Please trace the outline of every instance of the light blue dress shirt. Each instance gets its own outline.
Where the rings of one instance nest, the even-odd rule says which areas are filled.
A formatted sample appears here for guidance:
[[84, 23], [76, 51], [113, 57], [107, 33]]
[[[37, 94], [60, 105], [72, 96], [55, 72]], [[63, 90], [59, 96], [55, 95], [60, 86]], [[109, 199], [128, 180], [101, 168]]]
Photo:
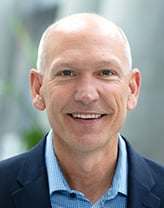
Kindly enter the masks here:
[[52, 208], [102, 208], [127, 208], [127, 173], [128, 167], [127, 154], [125, 142], [119, 134], [119, 154], [118, 161], [115, 173], [112, 184], [112, 186], [95, 204], [91, 204], [89, 200], [85, 198], [84, 194], [79, 192], [75, 190], [71, 190], [66, 180], [63, 175], [53, 150], [53, 136], [51, 129], [47, 137], [46, 146], [45, 157], [48, 176], [49, 188], [50, 199]]

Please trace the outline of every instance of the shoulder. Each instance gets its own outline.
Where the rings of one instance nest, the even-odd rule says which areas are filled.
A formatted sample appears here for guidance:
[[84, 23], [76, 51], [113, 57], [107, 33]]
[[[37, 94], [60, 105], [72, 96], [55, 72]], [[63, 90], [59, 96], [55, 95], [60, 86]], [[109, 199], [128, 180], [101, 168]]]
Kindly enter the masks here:
[[13, 157], [2, 161], [0, 161], [0, 199], [0, 207], [12, 207], [12, 203], [11, 196], [13, 191], [17, 190], [20, 186], [17, 182], [17, 178], [20, 170], [23, 165], [24, 161], [25, 161], [27, 156], [30, 153], [25, 153], [18, 156]]
[[[142, 157], [145, 162], [146, 166], [145, 168], [146, 170], [146, 167], [149, 172], [149, 174], [145, 174], [144, 170], [143, 173], [144, 173], [143, 177], [143, 180], [147, 181], [151, 179], [152, 179], [152, 186], [151, 193], [152, 193], [157, 197], [160, 199], [161, 203], [161, 207], [163, 207], [164, 203], [164, 166], [154, 161], [144, 157]], [[147, 185], [146, 182], [145, 184]]]
[[154, 161], [144, 157], [143, 158], [147, 165], [155, 181], [155, 183], [159, 183], [162, 188], [163, 186], [163, 192], [164, 190], [164, 166]]
[[[24, 153], [7, 159], [0, 161], [0, 184], [3, 184], [5, 180], [6, 182], [9, 180], [15, 178], [18, 174], [20, 170], [21, 167], [25, 165], [29, 165], [29, 167], [35, 163], [31, 161], [39, 160], [43, 160], [44, 154], [45, 139], [41, 140], [42, 141], [30, 150]], [[27, 167], [28, 169], [28, 166]]]
[[21, 154], [7, 159], [0, 161], [0, 180], [1, 180], [5, 179], [2, 177], [4, 176], [8, 173], [12, 173], [13, 174], [8, 174], [7, 177], [11, 175], [11, 176], [15, 175], [18, 171], [20, 166], [24, 163], [25, 159], [26, 158], [28, 154], [31, 154], [28, 152]]
[[[164, 166], [148, 158], [147, 158], [136, 151], [134, 149], [125, 138], [127, 148], [128, 160], [128, 164], [129, 170], [128, 175], [129, 173], [129, 183], [132, 190], [133, 187], [133, 189], [137, 187], [141, 187], [145, 189], [145, 187], [148, 191], [153, 193], [161, 199], [162, 203], [164, 203], [164, 194], [163, 196], [164, 190]], [[134, 185], [135, 183], [135, 187]]]
[[124, 141], [125, 139], [127, 150], [128, 158], [129, 164], [130, 162], [130, 166], [135, 166], [137, 168], [143, 168], [139, 170], [142, 172], [146, 167], [146, 169], [148, 168], [150, 172], [154, 175], [159, 175], [159, 176], [164, 178], [164, 167], [163, 165], [158, 163], [158, 162], [151, 160], [151, 159], [144, 156], [136, 151], [131, 145], [126, 138], [123, 137]]
[[12, 195], [23, 188], [25, 186], [31, 183], [31, 184], [45, 171], [44, 156], [45, 139], [42, 139], [40, 143], [30, 150], [24, 153], [14, 157], [1, 161], [0, 162], [0, 207], [13, 207], [13, 200]]

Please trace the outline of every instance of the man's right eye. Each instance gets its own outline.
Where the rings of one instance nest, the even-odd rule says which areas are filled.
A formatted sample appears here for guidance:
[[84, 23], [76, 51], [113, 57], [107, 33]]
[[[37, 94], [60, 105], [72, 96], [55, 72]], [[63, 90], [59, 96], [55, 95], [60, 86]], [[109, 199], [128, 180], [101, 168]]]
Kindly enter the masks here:
[[73, 76], [73, 74], [71, 70], [65, 70], [61, 72], [61, 75], [64, 76]]

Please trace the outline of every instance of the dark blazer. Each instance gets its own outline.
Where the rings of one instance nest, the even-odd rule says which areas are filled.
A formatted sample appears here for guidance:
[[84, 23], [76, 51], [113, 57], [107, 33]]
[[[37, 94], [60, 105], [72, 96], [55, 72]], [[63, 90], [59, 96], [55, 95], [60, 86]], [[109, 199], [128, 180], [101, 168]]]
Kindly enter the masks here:
[[[46, 172], [44, 155], [45, 151], [45, 137], [38, 145], [28, 152], [18, 156], [0, 162], [0, 208], [51, 208], [48, 189], [48, 181]], [[129, 166], [128, 179], [128, 208], [164, 208], [164, 167], [161, 166], [149, 160], [144, 158], [137, 153], [135, 151], [126, 140], [128, 156]]]

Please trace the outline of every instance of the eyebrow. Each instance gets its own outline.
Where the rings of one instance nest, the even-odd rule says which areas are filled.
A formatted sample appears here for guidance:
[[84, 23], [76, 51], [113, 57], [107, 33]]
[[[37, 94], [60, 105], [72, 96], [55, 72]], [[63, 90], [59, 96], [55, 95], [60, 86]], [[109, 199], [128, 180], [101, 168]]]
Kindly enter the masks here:
[[[67, 68], [73, 68], [78, 69], [79, 67], [79, 65], [81, 65], [80, 68], [83, 68], [82, 63], [79, 64], [77, 61], [73, 60], [66, 60], [60, 59], [62, 60], [56, 60], [56, 61], [52, 63], [51, 67], [52, 71], [55, 67], [55, 69], [58, 68], [66, 67]], [[123, 69], [122, 65], [124, 64], [120, 62], [119, 59], [113, 58], [108, 59], [110, 60], [101, 60], [94, 62], [93, 61], [93, 65], [95, 65], [95, 68], [98, 68], [106, 66], [116, 67], [116, 68], [121, 70], [122, 69]]]
[[57, 62], [56, 62], [52, 64], [52, 68], [56, 67], [54, 68], [58, 67], [56, 68], [64, 67], [68, 67], [72, 68], [74, 64], [75, 65], [78, 63], [74, 62], [72, 62], [66, 61], [68, 62], [64, 61], [59, 61]]

